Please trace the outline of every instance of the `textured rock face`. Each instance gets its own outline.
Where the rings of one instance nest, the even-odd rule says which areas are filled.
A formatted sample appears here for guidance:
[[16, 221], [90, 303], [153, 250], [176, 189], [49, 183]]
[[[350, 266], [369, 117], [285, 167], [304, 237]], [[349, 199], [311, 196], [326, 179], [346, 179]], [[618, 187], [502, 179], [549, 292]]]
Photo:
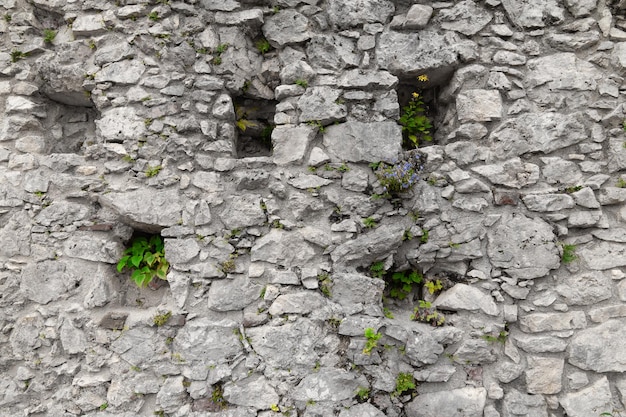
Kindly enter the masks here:
[[[626, 238], [626, 132], [626, 29], [624, 0], [462, 0], [454, 1], [364, 0], [121, 0], [117, 1], [7, 0], [0, 2], [0, 383], [0, 416], [269, 417], [276, 415], [362, 417], [590, 417], [620, 409], [625, 398]], [[132, 267], [115, 268], [135, 238], [159, 234], [167, 263], [166, 277], [139, 289], [131, 279]], [[156, 247], [127, 259], [146, 273], [161, 255]]]

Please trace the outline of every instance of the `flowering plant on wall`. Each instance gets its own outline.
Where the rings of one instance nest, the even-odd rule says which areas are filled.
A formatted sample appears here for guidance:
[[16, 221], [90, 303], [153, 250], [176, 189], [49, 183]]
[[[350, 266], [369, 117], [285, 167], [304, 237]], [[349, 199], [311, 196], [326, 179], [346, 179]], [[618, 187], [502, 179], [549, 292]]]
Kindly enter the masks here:
[[377, 164], [374, 171], [383, 189], [383, 196], [389, 196], [410, 190], [420, 179], [419, 173], [422, 171], [423, 167], [422, 155], [413, 150], [406, 157], [391, 164], [382, 162]]
[[[407, 147], [416, 149], [421, 141], [432, 141], [431, 131], [432, 127], [432, 123], [426, 115], [427, 109], [422, 96], [417, 92], [413, 92], [411, 99], [408, 105], [403, 107], [401, 116], [399, 122], [402, 126], [403, 133], [406, 133], [405, 140]], [[424, 82], [428, 81], [427, 75], [421, 75], [417, 77], [419, 81]]]

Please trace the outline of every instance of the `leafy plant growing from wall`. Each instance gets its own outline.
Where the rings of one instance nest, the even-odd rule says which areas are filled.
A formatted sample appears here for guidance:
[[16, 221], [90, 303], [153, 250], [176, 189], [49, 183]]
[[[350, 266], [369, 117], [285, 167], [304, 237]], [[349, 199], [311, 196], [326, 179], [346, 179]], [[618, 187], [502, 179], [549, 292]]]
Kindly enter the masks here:
[[[407, 148], [417, 148], [421, 141], [432, 141], [432, 137], [431, 133], [433, 126], [427, 114], [427, 107], [424, 102], [423, 97], [419, 92], [413, 92], [410, 100], [408, 104], [402, 108], [402, 113], [399, 122], [402, 126], [402, 131], [406, 134], [405, 139], [405, 144]], [[420, 82], [427, 82], [429, 78], [425, 75], [421, 75], [417, 77]]]
[[132, 240], [129, 248], [124, 251], [123, 256], [119, 261], [117, 265], [118, 272], [122, 272], [126, 267], [132, 271], [131, 278], [139, 287], [147, 286], [155, 277], [166, 280], [166, 275], [169, 267], [169, 263], [165, 258], [163, 241], [159, 235], [154, 235], [148, 239], [148, 238], [141, 236]]

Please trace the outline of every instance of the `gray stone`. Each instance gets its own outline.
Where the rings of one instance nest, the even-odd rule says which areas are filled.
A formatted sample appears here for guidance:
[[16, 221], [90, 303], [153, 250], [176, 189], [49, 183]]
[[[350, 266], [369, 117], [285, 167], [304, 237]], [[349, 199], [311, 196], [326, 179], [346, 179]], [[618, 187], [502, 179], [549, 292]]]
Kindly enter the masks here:
[[[498, 158], [506, 159], [522, 155], [531, 152], [549, 153], [578, 143], [587, 140], [589, 136], [585, 124], [580, 119], [580, 114], [575, 113], [566, 115], [548, 112], [538, 114], [532, 113], [523, 114], [516, 118], [508, 119], [492, 132], [489, 138], [494, 147], [494, 153]], [[521, 136], [524, 140], [520, 141]]]
[[296, 321], [276, 326], [268, 326], [256, 327], [247, 329], [246, 333], [254, 350], [263, 360], [269, 366], [276, 369], [293, 370], [297, 367], [308, 373], [315, 364], [317, 356], [316, 349], [321, 346], [325, 333], [321, 325], [305, 318], [301, 318]]
[[589, 31], [589, 32], [570, 34], [550, 34], [546, 36], [546, 42], [555, 49], [566, 52], [574, 52], [580, 50], [586, 49], [598, 43], [601, 38], [599, 31]]
[[583, 329], [587, 327], [587, 322], [584, 312], [580, 311], [571, 311], [573, 312], [561, 313], [534, 313], [525, 315], [519, 318], [519, 322], [520, 326], [523, 331], [533, 333], [549, 331], [559, 331], [577, 329]]
[[[321, 72], [328, 72], [328, 70], [340, 70], [344, 68], [357, 66], [359, 62], [359, 57], [353, 40], [343, 36], [335, 34], [324, 34], [312, 37], [307, 46], [306, 52], [313, 66]], [[316, 75], [314, 70], [308, 78], [312, 78]], [[352, 76], [347, 79], [352, 80]]]
[[177, 190], [173, 189], [156, 190], [145, 188], [135, 190], [126, 192], [116, 192], [103, 194], [99, 196], [99, 201], [102, 205], [110, 208], [120, 215], [122, 220], [130, 224], [138, 224], [144, 226], [156, 226], [169, 227], [177, 225], [182, 216], [182, 202]]
[[333, 284], [331, 292], [331, 300], [347, 308], [353, 309], [355, 305], [374, 306], [381, 306], [382, 300], [382, 296], [385, 285], [383, 280], [368, 277], [363, 275], [350, 273], [336, 273], [332, 275]]
[[407, 417], [430, 417], [436, 415], [444, 415], [450, 417], [482, 417], [485, 405], [487, 393], [484, 388], [465, 387], [465, 388], [426, 393], [419, 395], [405, 406]]
[[559, 53], [552, 55], [539, 58], [528, 61], [527, 65], [530, 70], [527, 80], [527, 88], [532, 89], [541, 86], [547, 87], [549, 91], [560, 90], [595, 90], [597, 86], [597, 82], [603, 78], [602, 74], [596, 66], [584, 60], [578, 59], [574, 53]]
[[569, 12], [577, 18], [588, 16], [594, 11], [597, 5], [597, 0], [566, 0], [565, 3], [567, 7]]
[[76, 232], [65, 241], [63, 249], [65, 255], [69, 257], [82, 259], [97, 262], [102, 262], [112, 264], [116, 264], [122, 256], [124, 249], [123, 245], [119, 242], [96, 233], [84, 232]]
[[263, 375], [253, 375], [226, 385], [224, 387], [224, 398], [228, 403], [240, 406], [257, 408], [255, 409], [259, 410], [269, 409], [272, 404], [278, 404], [280, 399], [274, 388]]
[[543, 162], [542, 173], [549, 184], [571, 184], [578, 185], [583, 178], [582, 174], [576, 163], [557, 157], [544, 157], [540, 159]]
[[578, 228], [592, 227], [596, 225], [601, 221], [602, 217], [602, 212], [598, 210], [599, 211], [580, 211], [574, 212], [569, 214], [567, 223], [568, 227], [580, 227]]
[[155, 332], [153, 329], [142, 327], [136, 327], [122, 333], [121, 336], [111, 343], [110, 348], [113, 352], [117, 353], [124, 360], [134, 366], [140, 367], [145, 363], [150, 361], [154, 355], [156, 348], [156, 341], [154, 340]]
[[347, 110], [345, 104], [337, 104], [337, 101], [342, 91], [325, 86], [308, 88], [298, 101], [298, 106], [301, 111], [300, 118], [300, 122], [317, 121], [324, 125], [344, 119], [347, 114]]
[[512, 362], [507, 361], [505, 362], [499, 362], [496, 368], [496, 377], [500, 382], [508, 384], [518, 378], [523, 373], [524, 369], [523, 365], [516, 364]]
[[447, 382], [456, 372], [456, 367], [449, 365], [445, 365], [441, 366], [435, 365], [434, 366], [425, 368], [418, 370], [413, 373], [414, 378], [418, 381], [425, 382]]
[[20, 288], [26, 295], [31, 300], [41, 304], [47, 304], [52, 301], [56, 301], [67, 292], [74, 288], [79, 281], [78, 277], [73, 276], [69, 271], [66, 271], [66, 264], [60, 261], [44, 261], [37, 263], [30, 263], [26, 265], [22, 271], [20, 282]]
[[593, 309], [589, 311], [590, 320], [596, 323], [602, 323], [612, 318], [619, 317], [626, 317], [626, 305], [613, 305], [615, 306], [602, 307]]
[[363, 403], [352, 406], [348, 409], [344, 409], [339, 412], [339, 417], [385, 417], [385, 414], [373, 405], [369, 403]]
[[626, 152], [624, 152], [623, 140], [620, 138], [609, 138], [608, 159], [608, 168], [609, 172], [617, 172], [626, 169]]
[[361, 192], [365, 192], [369, 184], [369, 177], [368, 173], [364, 170], [357, 168], [352, 168], [343, 174], [341, 183], [342, 187], [350, 191]]
[[45, 226], [50, 226], [53, 224], [71, 224], [76, 221], [84, 220], [90, 213], [90, 211], [88, 207], [82, 204], [75, 203], [64, 201], [54, 201], [53, 203], [43, 209], [35, 218], [37, 223]]
[[487, 364], [495, 362], [497, 358], [494, 353], [494, 346], [488, 342], [482, 339], [464, 339], [461, 343], [457, 350], [454, 353], [454, 361], [463, 364]]
[[281, 47], [288, 44], [295, 43], [299, 43], [304, 41], [310, 39], [311, 35], [309, 31], [309, 22], [306, 16], [292, 9], [286, 9], [267, 18], [262, 28], [265, 38], [275, 47]]
[[515, 278], [531, 279], [545, 276], [551, 270], [560, 267], [560, 258], [558, 249], [555, 243], [556, 239], [551, 226], [541, 219], [531, 219], [522, 215], [504, 215], [498, 226], [488, 233], [488, 243], [487, 252], [493, 265], [503, 269], [511, 276]]
[[356, 391], [361, 387], [370, 386], [364, 376], [349, 372], [343, 369], [333, 368], [322, 368], [316, 373], [312, 373], [306, 376], [292, 391], [292, 399], [303, 402], [310, 401], [342, 401], [354, 397]]
[[502, 163], [472, 167], [471, 170], [478, 174], [486, 177], [491, 183], [519, 189], [529, 185], [535, 184], [539, 179], [539, 167], [531, 163], [523, 163], [520, 158], [513, 158]]
[[433, 8], [427, 5], [413, 4], [407, 13], [406, 18], [403, 25], [403, 28], [408, 29], [423, 29], [428, 23], [433, 13]]
[[317, 133], [316, 127], [310, 126], [302, 126], [284, 125], [275, 127], [272, 133], [273, 161], [278, 165], [298, 164], [302, 162], [310, 145]]
[[418, 367], [428, 364], [432, 364], [436, 363], [439, 357], [444, 352], [444, 347], [436, 341], [430, 329], [426, 327], [423, 329], [415, 330], [409, 336], [405, 345], [405, 353], [410, 362], [413, 366]]
[[526, 206], [530, 211], [545, 212], [562, 211], [571, 208], [575, 206], [574, 200], [570, 195], [564, 194], [532, 194], [522, 197], [522, 200]]
[[471, 36], [477, 33], [487, 25], [492, 19], [492, 15], [482, 7], [478, 7], [473, 0], [465, 0], [455, 4], [454, 7], [442, 9], [436, 19], [441, 22], [442, 29], [457, 31], [467, 36]]
[[527, 357], [528, 367], [525, 372], [527, 391], [532, 394], [556, 394], [560, 392], [562, 388], [561, 382], [562, 378], [564, 363], [564, 359], [560, 358], [542, 357], [531, 356]]
[[79, 15], [72, 23], [72, 32], [77, 36], [96, 36], [102, 34], [107, 30], [105, 24], [102, 14], [96, 15]]
[[597, 270], [605, 270], [623, 266], [626, 266], [626, 245], [619, 243], [604, 241], [598, 241], [584, 246], [577, 250], [577, 254], [580, 258], [590, 269]]
[[[323, 140], [326, 150], [333, 160], [351, 162], [368, 162], [391, 161], [397, 158], [401, 150], [402, 137], [401, 126], [394, 122], [390, 121], [365, 123], [357, 121], [349, 121], [338, 125], [332, 125], [325, 129]], [[370, 143], [377, 143], [376, 147], [370, 147]]]
[[453, 287], [441, 293], [432, 305], [446, 310], [457, 311], [461, 310], [476, 311], [480, 310], [489, 315], [495, 316], [499, 314], [499, 310], [492, 297], [475, 287], [468, 285], [459, 283], [454, 285]]
[[241, 229], [252, 226], [259, 226], [266, 222], [266, 215], [261, 206], [261, 198], [259, 195], [249, 194], [250, 195], [234, 196], [226, 198], [223, 209], [220, 213], [220, 217], [225, 227], [230, 230]]
[[595, 327], [589, 328], [576, 333], [572, 339], [568, 349], [569, 358], [568, 362], [573, 365], [585, 370], [591, 370], [597, 372], [624, 372], [626, 369], [626, 352], [622, 347], [623, 341], [626, 336], [626, 328], [624, 328], [622, 320], [610, 320]]
[[106, 141], [111, 142], [122, 142], [127, 139], [131, 139], [135, 140], [141, 136], [145, 135], [146, 129], [144, 121], [137, 116], [133, 108], [112, 108], [103, 112], [101, 118], [95, 121], [98, 134]]
[[338, 268], [349, 264], [370, 265], [374, 259], [387, 255], [401, 244], [405, 228], [400, 224], [380, 225], [380, 226], [371, 232], [348, 241], [338, 246], [331, 254], [331, 258]]
[[558, 401], [564, 409], [568, 416], [575, 417], [585, 417], [593, 415], [598, 415], [613, 409], [612, 396], [609, 382], [606, 376], [604, 376], [588, 387], [576, 392], [571, 392], [564, 395]]
[[116, 62], [134, 57], [135, 56], [135, 52], [131, 46], [121, 39], [114, 43], [106, 44], [101, 48], [97, 49], [94, 55], [94, 64], [101, 66], [107, 63]]
[[384, 89], [393, 89], [398, 83], [398, 78], [387, 71], [377, 71], [358, 69], [344, 71], [338, 79], [338, 86], [345, 88], [352, 88], [373, 89], [377, 88]]
[[240, 11], [227, 13], [223, 12], [217, 12], [215, 15], [215, 22], [219, 24], [230, 25], [243, 25], [253, 27], [259, 27], [264, 21], [262, 9], [249, 9]]
[[40, 337], [44, 328], [44, 321], [39, 313], [30, 313], [21, 316], [17, 319], [8, 339], [12, 349], [12, 356], [18, 359], [29, 358], [36, 355], [36, 350], [42, 346], [42, 340]]
[[493, 56], [493, 61], [497, 64], [517, 66], [526, 64], [526, 56], [507, 51], [497, 51]]
[[460, 37], [449, 33], [444, 35], [432, 30], [422, 30], [416, 33], [403, 33], [392, 31], [385, 31], [380, 35], [375, 52], [379, 66], [395, 74], [410, 74], [419, 75], [425, 71], [436, 68], [448, 71], [459, 62], [459, 52], [465, 48], [471, 50], [477, 47], [472, 41], [461, 41]]
[[280, 265], [290, 269], [293, 266], [303, 266], [314, 257], [315, 253], [314, 249], [304, 241], [299, 233], [285, 231], [277, 229], [272, 229], [268, 234], [256, 240], [255, 244], [251, 249], [251, 261], [262, 261]]
[[316, 175], [300, 174], [294, 178], [288, 180], [288, 184], [298, 189], [304, 190], [317, 189], [317, 188], [331, 184], [334, 181], [326, 179]]
[[593, 305], [602, 301], [608, 299], [612, 296], [612, 286], [611, 279], [602, 272], [598, 271], [590, 271], [577, 274], [568, 274], [558, 279], [558, 284], [555, 291], [564, 298], [565, 302], [569, 305]]
[[[183, 360], [194, 365], [206, 367], [211, 364], [225, 363], [233, 359], [242, 352], [242, 348], [237, 336], [233, 331], [239, 327], [237, 323], [226, 320], [217, 321], [202, 317], [187, 321], [184, 327], [178, 331], [173, 343], [173, 347], [172, 351], [178, 352]], [[208, 373], [208, 368], [204, 370]]]
[[187, 399], [187, 392], [184, 384], [183, 386], [184, 380], [183, 376], [171, 376], [166, 378], [156, 396], [157, 403], [160, 409], [167, 413], [173, 413], [180, 409]]
[[394, 4], [388, 0], [363, 0], [346, 2], [341, 0], [331, 0], [327, 7], [328, 16], [331, 23], [341, 29], [344, 29], [369, 23], [385, 23], [395, 10]]
[[546, 401], [542, 395], [528, 395], [511, 388], [510, 391], [505, 394], [503, 407], [502, 410], [502, 417], [515, 417], [519, 416], [532, 417], [548, 417], [547, 406]]
[[511, 20], [516, 26], [520, 26], [526, 28], [541, 28], [546, 26], [546, 20], [554, 24], [564, 21], [564, 12], [563, 8], [559, 7], [557, 0], [502, 0], [502, 4]]
[[124, 85], [131, 84], [136, 84], [140, 79], [146, 69], [144, 64], [139, 60], [132, 59], [134, 60], [127, 60], [111, 63], [104, 66], [101, 70], [97, 72], [94, 79], [96, 83], [111, 82]]
[[190, 238], [188, 239], [165, 239], [165, 252], [167, 255], [167, 259], [172, 265], [189, 262], [200, 252], [200, 247], [196, 238]]
[[590, 187], [585, 187], [580, 190], [572, 193], [572, 197], [573, 197], [577, 205], [583, 207], [587, 208], [594, 209], [600, 208], [600, 204], [597, 200], [593, 191]]
[[530, 291], [530, 288], [517, 286], [518, 285], [512, 285], [505, 282], [501, 284], [501, 289], [506, 293], [513, 298], [522, 300], [526, 299]]
[[598, 200], [601, 205], [607, 205], [618, 204], [626, 201], [626, 188], [612, 187], [605, 187], [600, 190]]
[[235, 311], [240, 310], [249, 305], [260, 297], [259, 295], [262, 289], [262, 286], [252, 281], [245, 275], [237, 275], [232, 279], [226, 279], [213, 281], [208, 293], [208, 308], [215, 311]]
[[61, 344], [65, 353], [71, 355], [84, 353], [87, 346], [87, 339], [85, 333], [81, 330], [74, 327], [68, 319], [64, 319], [62, 327], [61, 325], [60, 334]]
[[532, 336], [523, 334], [519, 334], [514, 337], [517, 346], [524, 351], [529, 353], [564, 352], [568, 345], [567, 341], [560, 338], [548, 336]]
[[310, 291], [288, 294], [282, 294], [273, 302], [268, 311], [273, 316], [279, 316], [285, 314], [300, 314], [305, 315], [321, 309], [326, 303], [325, 298], [317, 292]]

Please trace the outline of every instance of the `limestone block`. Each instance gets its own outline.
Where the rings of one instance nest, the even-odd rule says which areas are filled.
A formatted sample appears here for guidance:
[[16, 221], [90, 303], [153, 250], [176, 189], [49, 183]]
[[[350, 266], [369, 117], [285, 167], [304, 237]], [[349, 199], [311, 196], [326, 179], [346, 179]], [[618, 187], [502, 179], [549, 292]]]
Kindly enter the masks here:
[[568, 349], [569, 359], [569, 363], [582, 369], [598, 372], [624, 372], [626, 369], [626, 350], [623, 349], [622, 343], [626, 334], [626, 329], [623, 325], [623, 320], [610, 320], [597, 326], [583, 330], [575, 334]]
[[76, 17], [76, 18], [72, 23], [72, 31], [75, 35], [80, 36], [95, 36], [100, 35], [106, 32], [106, 28], [104, 20], [102, 14], [95, 15], [91, 15], [83, 14]]
[[430, 417], [436, 415], [444, 415], [448, 417], [482, 417], [485, 406], [487, 392], [484, 388], [465, 387], [464, 388], [426, 393], [419, 395], [406, 406], [406, 411], [407, 417]]
[[461, 310], [474, 311], [480, 310], [489, 315], [496, 316], [499, 312], [498, 308], [491, 296], [477, 288], [469, 285], [459, 283], [439, 295], [432, 305], [446, 310], [457, 311]]
[[428, 23], [433, 13], [433, 8], [427, 5], [413, 4], [407, 13], [403, 26], [403, 28], [408, 29], [423, 29]]
[[241, 310], [259, 298], [262, 286], [250, 281], [246, 275], [237, 275], [232, 279], [226, 279], [213, 282], [208, 293], [208, 308], [214, 311], [234, 311]]
[[325, 125], [344, 119], [348, 113], [345, 104], [337, 104], [337, 101], [342, 91], [325, 86], [307, 88], [305, 92], [300, 98], [297, 103], [300, 110], [300, 122], [318, 121]]
[[269, 309], [269, 313], [273, 316], [280, 316], [284, 314], [300, 314], [305, 315], [318, 310], [324, 307], [326, 303], [326, 299], [318, 292], [310, 291], [305, 292], [301, 292], [289, 294], [282, 294], [273, 302]]
[[564, 21], [564, 9], [559, 6], [559, 2], [555, 0], [502, 0], [502, 4], [511, 20], [516, 26], [520, 26], [526, 28], [540, 28], [546, 26], [546, 21], [556, 24]]
[[321, 72], [328, 72], [328, 70], [340, 70], [348, 66], [358, 66], [360, 57], [357, 52], [354, 40], [337, 34], [323, 34], [313, 36], [309, 42], [306, 51], [310, 61], [314, 68]]
[[95, 121], [97, 132], [105, 141], [116, 142], [122, 142], [127, 139], [136, 139], [146, 134], [146, 128], [144, 120], [140, 119], [133, 108], [129, 107], [121, 107], [108, 109], [102, 113], [102, 117]]
[[253, 375], [247, 377], [230, 384], [225, 384], [224, 389], [224, 398], [228, 403], [246, 407], [252, 407], [260, 410], [267, 409], [273, 404], [278, 404], [280, 399], [275, 390], [265, 377], [261, 375]]
[[568, 344], [566, 340], [560, 338], [548, 336], [534, 336], [523, 334], [519, 334], [514, 337], [516, 343], [518, 347], [526, 352], [531, 353], [561, 352], [564, 352]]
[[[391, 161], [397, 158], [401, 150], [402, 137], [401, 126], [392, 121], [366, 123], [357, 121], [350, 121], [337, 125], [332, 125], [325, 129], [323, 143], [328, 153], [334, 160], [350, 162], [368, 162]], [[374, 142], [377, 146], [371, 146]]]
[[354, 396], [359, 387], [370, 386], [364, 376], [349, 372], [343, 369], [333, 368], [322, 368], [316, 373], [308, 374], [295, 388], [292, 392], [292, 396], [294, 400], [303, 402], [310, 401], [338, 401], [345, 400]]
[[442, 29], [457, 31], [467, 36], [471, 36], [477, 33], [487, 25], [492, 19], [492, 14], [483, 8], [477, 6], [473, 0], [464, 0], [454, 5], [454, 7], [440, 10], [437, 20], [441, 22]]
[[30, 263], [23, 268], [20, 283], [20, 288], [26, 295], [31, 300], [41, 304], [45, 304], [58, 299], [64, 294], [74, 288], [75, 283], [79, 281], [78, 277], [73, 276], [66, 268], [65, 263], [58, 261], [46, 261], [37, 263]]
[[604, 241], [600, 241], [589, 244], [582, 247], [577, 252], [578, 256], [585, 262], [588, 267], [594, 270], [605, 270], [617, 267], [626, 266], [626, 245], [620, 243]]
[[390, 16], [394, 13], [395, 8], [393, 3], [388, 0], [365, 0], [355, 1], [331, 0], [327, 7], [328, 17], [331, 23], [341, 29], [347, 29], [356, 26], [369, 23], [385, 23]]
[[523, 331], [532, 333], [550, 331], [559, 331], [577, 329], [583, 329], [587, 327], [587, 322], [584, 312], [580, 311], [571, 311], [573, 312], [561, 313], [533, 313], [520, 317], [519, 322]]
[[480, 122], [498, 120], [502, 117], [502, 102], [500, 94], [497, 90], [477, 90], [466, 90], [459, 93], [456, 100], [457, 111], [460, 122]]
[[560, 392], [562, 388], [561, 382], [564, 364], [564, 359], [547, 357], [530, 356], [527, 358], [528, 366], [525, 372], [527, 391], [532, 394], [556, 394]]
[[560, 404], [565, 410], [568, 416], [575, 417], [584, 417], [606, 412], [602, 410], [612, 410], [612, 396], [610, 386], [607, 377], [604, 376], [588, 387], [575, 392], [571, 392], [562, 396], [559, 400]]
[[549, 212], [560, 211], [571, 208], [575, 206], [574, 200], [570, 195], [564, 194], [533, 194], [522, 197], [522, 200], [526, 206], [530, 211], [545, 212]]
[[565, 3], [569, 11], [574, 17], [578, 18], [590, 15], [595, 9], [597, 5], [597, 0], [566, 0]]
[[136, 84], [140, 79], [146, 69], [146, 68], [142, 61], [135, 59], [127, 60], [106, 64], [101, 70], [96, 73], [94, 81], [97, 83], [108, 82], [112, 82], [118, 84]]
[[265, 38], [275, 47], [280, 47], [292, 43], [299, 43], [309, 39], [311, 35], [309, 31], [309, 21], [307, 17], [300, 13], [292, 9], [287, 9], [267, 18], [262, 28]]
[[505, 394], [502, 417], [514, 417], [522, 415], [529, 417], [548, 417], [547, 406], [546, 401], [542, 395], [529, 395], [518, 391], [512, 388], [510, 391]]

